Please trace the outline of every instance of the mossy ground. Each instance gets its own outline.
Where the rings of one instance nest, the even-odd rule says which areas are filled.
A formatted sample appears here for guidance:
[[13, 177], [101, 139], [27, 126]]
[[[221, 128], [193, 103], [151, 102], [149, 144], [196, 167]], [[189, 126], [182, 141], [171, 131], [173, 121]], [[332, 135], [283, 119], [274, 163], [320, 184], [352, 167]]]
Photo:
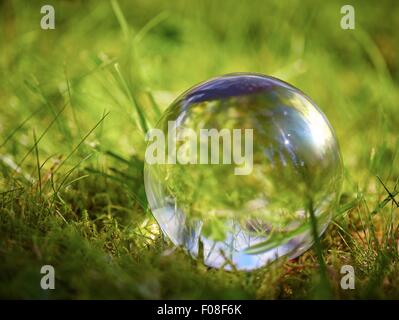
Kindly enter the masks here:
[[[397, 205], [383, 185], [394, 195], [399, 176], [398, 156], [399, 46], [399, 14], [397, 1], [355, 2], [356, 30], [341, 30], [340, 25], [342, 1], [165, 1], [53, 1], [56, 14], [56, 30], [40, 30], [40, 1], [0, 1], [1, 31], [0, 56], [0, 298], [120, 298], [124, 299], [237, 298], [256, 299], [295, 298], [399, 298], [398, 229]], [[327, 282], [322, 280], [317, 255], [313, 248], [294, 261], [280, 261], [253, 272], [227, 272], [207, 268], [172, 246], [163, 238], [147, 207], [143, 184], [144, 129], [153, 126], [160, 114], [177, 95], [192, 85], [216, 75], [239, 71], [257, 72], [275, 76], [293, 84], [312, 97], [329, 118], [340, 141], [345, 167], [345, 179], [341, 206], [321, 242]], [[56, 272], [56, 290], [43, 291], [40, 287], [40, 267], [46, 264], [54, 265]], [[340, 268], [346, 264], [352, 265], [356, 273], [356, 290], [340, 289]]]

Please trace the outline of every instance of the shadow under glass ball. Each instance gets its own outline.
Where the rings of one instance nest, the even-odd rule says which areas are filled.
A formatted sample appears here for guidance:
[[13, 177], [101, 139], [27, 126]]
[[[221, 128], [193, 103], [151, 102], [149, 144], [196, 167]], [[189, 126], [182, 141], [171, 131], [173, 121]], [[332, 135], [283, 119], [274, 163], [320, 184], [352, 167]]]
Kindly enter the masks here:
[[[342, 181], [342, 161], [338, 144], [333, 130], [327, 119], [314, 103], [299, 90], [277, 79], [257, 74], [232, 74], [213, 79], [198, 85], [181, 95], [165, 112], [157, 126], [163, 133], [166, 142], [164, 163], [145, 163], [145, 185], [148, 201], [154, 216], [166, 236], [176, 245], [183, 246], [193, 256], [203, 260], [206, 265], [217, 268], [247, 270], [258, 268], [282, 256], [295, 257], [307, 250], [313, 243], [310, 216], [310, 211], [316, 216], [318, 232], [321, 236], [330, 221], [333, 209], [337, 202]], [[176, 163], [168, 161], [168, 154], [179, 153]], [[204, 137], [203, 132], [212, 132], [217, 135], [214, 140], [209, 136]], [[246, 131], [252, 135], [245, 135]]]

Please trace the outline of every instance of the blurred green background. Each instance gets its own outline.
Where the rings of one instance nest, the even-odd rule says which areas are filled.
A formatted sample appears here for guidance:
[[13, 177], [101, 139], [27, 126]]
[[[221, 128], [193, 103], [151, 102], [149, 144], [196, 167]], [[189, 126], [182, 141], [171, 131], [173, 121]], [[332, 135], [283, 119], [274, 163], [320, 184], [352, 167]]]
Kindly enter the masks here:
[[[311, 298], [315, 297], [344, 298], [399, 298], [397, 208], [388, 197], [383, 184], [394, 193], [399, 175], [398, 159], [399, 43], [399, 4], [395, 1], [233, 1], [156, 1], [3, 1], [0, 5], [0, 258], [0, 297], [12, 298]], [[322, 240], [329, 284], [320, 284], [315, 252], [310, 251], [295, 261], [277, 263], [252, 273], [226, 272], [207, 269], [178, 250], [173, 251], [161, 235], [147, 208], [143, 185], [142, 170], [145, 145], [142, 131], [155, 125], [161, 112], [183, 91], [206, 79], [231, 72], [256, 72], [277, 77], [294, 85], [310, 96], [328, 117], [338, 136], [346, 169], [342, 207]], [[339, 288], [340, 268], [344, 263], [354, 265], [357, 272], [357, 290], [345, 292]], [[44, 291], [39, 288], [40, 268], [44, 264], [54, 264], [57, 274], [57, 291]], [[55, 7], [56, 30], [42, 30], [40, 7], [49, 3]], [[355, 6], [356, 30], [342, 30], [340, 8], [346, 4]]]

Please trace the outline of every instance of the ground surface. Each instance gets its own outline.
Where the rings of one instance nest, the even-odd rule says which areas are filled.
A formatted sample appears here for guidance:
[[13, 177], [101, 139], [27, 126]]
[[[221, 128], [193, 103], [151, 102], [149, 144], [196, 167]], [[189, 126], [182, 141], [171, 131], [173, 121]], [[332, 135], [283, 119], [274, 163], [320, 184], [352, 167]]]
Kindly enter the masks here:
[[[0, 103], [0, 298], [245, 298], [254, 299], [283, 298], [399, 298], [398, 231], [398, 208], [383, 185], [394, 195], [399, 175], [398, 140], [399, 25], [398, 4], [394, 1], [380, 1], [376, 4], [355, 1], [356, 30], [341, 30], [340, 25], [342, 1], [325, 2], [307, 1], [151, 1], [53, 1], [56, 12], [56, 30], [40, 30], [40, 3], [35, 1], [0, 1]], [[281, 261], [251, 273], [212, 270], [189, 258], [180, 249], [174, 250], [162, 237], [147, 207], [142, 175], [144, 150], [143, 127], [154, 125], [161, 111], [179, 94], [194, 84], [214, 76], [237, 71], [258, 72], [278, 77], [302, 89], [316, 102], [329, 118], [340, 141], [345, 167], [345, 179], [341, 204], [321, 242], [323, 261], [321, 269], [316, 251], [312, 249], [294, 261]], [[40, 290], [40, 267], [45, 264], [54, 265], [56, 272], [56, 291]], [[345, 291], [340, 288], [341, 266], [351, 264], [356, 271], [356, 289]]]

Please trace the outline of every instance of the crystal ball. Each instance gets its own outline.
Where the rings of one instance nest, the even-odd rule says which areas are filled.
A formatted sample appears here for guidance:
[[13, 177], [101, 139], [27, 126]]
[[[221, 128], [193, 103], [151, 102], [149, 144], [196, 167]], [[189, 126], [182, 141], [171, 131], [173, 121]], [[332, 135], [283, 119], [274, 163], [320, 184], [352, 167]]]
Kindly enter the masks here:
[[164, 235], [175, 245], [185, 248], [190, 255], [211, 267], [229, 270], [252, 270], [263, 266], [282, 256], [295, 258], [311, 247], [315, 237], [320, 235], [326, 230], [337, 204], [343, 173], [342, 160], [338, 143], [333, 129], [326, 117], [311, 99], [292, 85], [272, 77], [256, 74], [229, 74], [200, 83], [179, 96], [164, 113], [155, 128], [149, 130], [146, 136], [148, 143], [145, 156], [144, 176], [146, 193], [150, 208]]

